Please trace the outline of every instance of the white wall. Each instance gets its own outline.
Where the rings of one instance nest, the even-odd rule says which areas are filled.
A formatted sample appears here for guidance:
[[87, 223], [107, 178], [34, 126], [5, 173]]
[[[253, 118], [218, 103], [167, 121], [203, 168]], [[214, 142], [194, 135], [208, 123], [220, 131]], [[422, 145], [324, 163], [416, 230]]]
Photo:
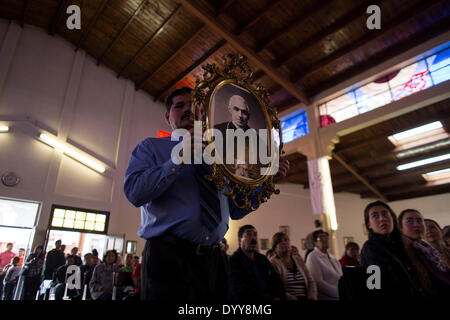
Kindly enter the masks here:
[[[59, 37], [51, 37], [43, 30], [27, 25], [22, 29], [16, 24], [0, 19], [0, 70], [6, 70], [0, 77], [0, 122], [7, 123], [11, 126], [11, 132], [0, 135], [0, 174], [12, 170], [22, 179], [14, 189], [0, 184], [0, 196], [12, 198], [38, 201], [43, 204], [37, 226], [37, 243], [42, 241], [48, 226], [52, 204], [72, 206], [110, 212], [109, 234], [126, 234], [126, 240], [138, 240], [137, 231], [140, 221], [139, 209], [129, 204], [123, 193], [123, 178], [130, 154], [136, 144], [146, 137], [155, 136], [159, 130], [170, 130], [163, 120], [164, 107], [145, 92], [134, 90], [134, 85], [129, 80], [117, 79], [114, 72], [102, 66], [96, 66], [94, 59], [80, 50], [76, 52], [70, 43]], [[44, 131], [55, 135], [60, 139], [99, 160], [108, 167], [105, 174], [101, 174], [64, 155], [38, 140], [38, 134]], [[144, 240], [138, 242], [137, 254], [142, 251]]]

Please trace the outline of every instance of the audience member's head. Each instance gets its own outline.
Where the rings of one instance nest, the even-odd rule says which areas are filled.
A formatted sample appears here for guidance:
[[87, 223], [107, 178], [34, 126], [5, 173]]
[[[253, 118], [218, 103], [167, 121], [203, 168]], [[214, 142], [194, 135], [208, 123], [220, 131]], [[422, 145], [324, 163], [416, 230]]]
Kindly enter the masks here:
[[78, 247], [73, 247], [71, 250], [71, 255], [75, 256], [76, 254], [77, 256], [78, 251]]
[[285, 257], [290, 255], [291, 253], [291, 249], [290, 240], [287, 234], [282, 232], [278, 232], [273, 235], [271, 240], [272, 244], [272, 248], [277, 256], [280, 257]]
[[23, 257], [25, 254], [25, 249], [24, 248], [20, 248], [18, 253], [19, 257]]
[[86, 265], [91, 266], [95, 263], [93, 254], [91, 253], [86, 253], [84, 256], [84, 260]]
[[266, 252], [266, 256], [269, 260], [274, 256], [276, 255], [273, 249], [268, 249]]
[[293, 245], [291, 245], [291, 251], [292, 255], [295, 255], [300, 256], [300, 255], [299, 251], [297, 247]]
[[67, 245], [63, 244], [60, 246], [60, 249], [64, 254], [65, 250], [66, 246]]
[[62, 241], [61, 240], [57, 240], [55, 243], [55, 247], [58, 251], [59, 250], [61, 249]]
[[442, 230], [440, 226], [435, 220], [429, 219], [424, 219], [425, 227], [425, 237], [424, 237], [426, 241], [434, 246], [439, 246], [444, 245], [443, 231]]
[[450, 225], [446, 225], [443, 229], [443, 238], [445, 243], [448, 249], [449, 247], [450, 249]]
[[69, 265], [75, 265], [75, 257], [72, 255], [68, 255], [66, 258], [66, 264]]
[[360, 249], [358, 244], [354, 242], [348, 242], [346, 246], [345, 247], [345, 256], [357, 260], [359, 260], [360, 253], [359, 255], [359, 249]]
[[108, 250], [105, 255], [104, 260], [104, 261], [107, 265], [111, 265], [116, 263], [118, 258], [118, 254], [116, 250]]
[[98, 253], [97, 249], [94, 248], [92, 251], [92, 254], [95, 256], [93, 257], [98, 257]]
[[373, 233], [383, 235], [388, 235], [392, 233], [397, 227], [397, 220], [395, 214], [391, 208], [387, 204], [382, 201], [375, 201], [367, 205], [364, 211], [364, 217], [365, 225], [369, 233]]
[[43, 254], [44, 247], [41, 245], [39, 245], [35, 247], [34, 254], [37, 256], [39, 256]]
[[16, 256], [12, 258], [11, 263], [13, 266], [17, 266], [20, 261], [20, 258], [17, 256]]
[[329, 246], [329, 237], [328, 233], [322, 230], [316, 230], [315, 232], [314, 230], [312, 237], [314, 245], [317, 248], [321, 251], [325, 253], [328, 250]]
[[250, 225], [245, 225], [239, 228], [238, 235], [239, 246], [244, 253], [250, 256], [253, 256], [253, 254], [257, 249], [257, 231], [254, 226]]
[[425, 227], [423, 217], [419, 211], [415, 209], [406, 209], [401, 212], [398, 219], [401, 232], [403, 233], [403, 235], [413, 240], [420, 240], [424, 237]]
[[131, 265], [131, 268], [134, 264], [134, 259], [133, 254], [129, 253], [126, 256], [126, 260], [125, 262], [126, 266], [130, 267]]
[[135, 264], [136, 266], [139, 262], [140, 264], [140, 257], [138, 256], [134, 256]]
[[9, 242], [11, 243], [7, 243], [7, 247], [6, 245], [7, 248], [7, 251], [12, 251], [13, 247], [13, 243]]

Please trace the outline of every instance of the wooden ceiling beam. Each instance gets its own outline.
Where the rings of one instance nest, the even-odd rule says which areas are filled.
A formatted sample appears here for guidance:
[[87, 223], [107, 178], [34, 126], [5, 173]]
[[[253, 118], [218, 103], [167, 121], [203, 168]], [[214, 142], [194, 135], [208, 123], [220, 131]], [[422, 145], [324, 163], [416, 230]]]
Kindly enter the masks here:
[[29, 2], [29, 0], [25, 0], [22, 9], [20, 22], [20, 26], [23, 28], [25, 23], [26, 13], [28, 8]]
[[446, 193], [450, 193], [450, 184], [444, 184], [440, 185], [431, 186], [424, 188], [420, 188], [416, 190], [412, 190], [403, 194], [389, 195], [388, 197], [389, 201], [395, 201], [408, 199], [427, 196], [442, 194]]
[[260, 44], [256, 50], [257, 53], [260, 53], [262, 51], [275, 41], [279, 39], [283, 35], [298, 27], [302, 23], [303, 23], [306, 18], [314, 14], [321, 9], [329, 5], [334, 0], [323, 0], [319, 1], [314, 1], [310, 6], [303, 10], [303, 12], [286, 26], [268, 37], [262, 44]]
[[[186, 39], [182, 45], [163, 63], [153, 71], [151, 71], [145, 76], [140, 85], [139, 88], [143, 86], [153, 75], [158, 73], [160, 71], [167, 65], [171, 62], [174, 57], [182, 50], [189, 46], [198, 35], [202, 32], [208, 28], [205, 24], [197, 30], [190, 38]], [[233, 0], [228, 0], [228, 1], [219, 11], [217, 15], [218, 16], [220, 16], [229, 5], [235, 1]]]
[[[422, 188], [426, 188], [426, 181], [422, 182], [424, 183], [419, 183], [413, 184], [409, 183], [405, 184], [406, 183], [399, 184], [385, 188], [381, 188], [380, 190], [389, 198], [390, 195], [401, 193], [415, 191]], [[373, 196], [373, 193], [369, 191], [365, 191], [365, 192], [360, 193], [361, 198], [365, 198]]]
[[280, 84], [294, 96], [307, 105], [309, 105], [309, 100], [305, 93], [287, 79], [260, 57], [251, 49], [242, 43], [237, 36], [228, 31], [212, 16], [203, 9], [194, 4], [192, 0], [181, 0], [181, 2], [185, 8], [189, 10], [206, 24], [230, 43], [234, 48], [238, 50], [250, 60], [259, 68], [268, 74], [272, 79]]
[[103, 0], [98, 8], [95, 13], [93, 17], [84, 31], [81, 35], [79, 40], [76, 46], [75, 50], [77, 50], [81, 47], [88, 36], [90, 32], [95, 25], [100, 16], [105, 8], [108, 1], [109, 0]]
[[264, 7], [266, 8], [263, 9], [258, 13], [249, 21], [242, 26], [238, 28], [236, 32], [237, 34], [241, 34], [245, 31], [249, 29], [251, 27], [257, 22], [266, 14], [272, 10], [281, 3], [281, 0], [275, 0], [270, 2], [268, 2], [270, 3]]
[[61, 21], [66, 9], [68, 4], [68, 0], [59, 0], [59, 4], [56, 12], [49, 26], [48, 30], [48, 34], [53, 35], [54, 35]]
[[220, 49], [227, 43], [226, 40], [222, 39], [213, 47], [204, 54], [197, 60], [187, 69], [178, 75], [171, 83], [164, 87], [160, 92], [155, 95], [154, 101], [156, 101], [163, 97], [164, 94], [179, 81], [205, 61], [212, 55]]
[[334, 159], [335, 159], [345, 168], [350, 172], [360, 181], [372, 191], [381, 199], [385, 201], [387, 201], [387, 199], [370, 181], [359, 173], [356, 169], [348, 164], [347, 163], [342, 157], [337, 154], [333, 153], [332, 155]]
[[105, 56], [109, 54], [112, 49], [120, 39], [137, 16], [141, 11], [147, 4], [149, 0], [142, 0], [138, 7], [135, 10], [128, 20], [126, 24], [122, 27], [120, 31], [117, 35], [109, 45], [100, 56], [97, 61], [97, 66], [101, 63]]
[[[119, 78], [123, 73], [147, 48], [153, 40], [154, 39], [161, 33], [163, 29], [171, 20], [181, 7], [180, 3], [177, 6], [171, 13], [163, 22], [160, 26], [143, 45], [135, 54], [124, 66], [119, 72], [117, 76]], [[139, 87], [144, 83], [142, 82], [137, 85], [137, 88], [141, 88]]]
[[[328, 80], [319, 87], [315, 89], [313, 94], [320, 92], [334, 84], [338, 81], [346, 81], [341, 79], [347, 79], [355, 75], [363, 72], [384, 61], [388, 57], [397, 55], [435, 36], [447, 31], [442, 25], [448, 25], [449, 21], [448, 18], [434, 24], [430, 27], [419, 32], [402, 41], [395, 46], [387, 49], [373, 56], [365, 62], [339, 74]], [[332, 62], [341, 58], [353, 51], [357, 51], [365, 46], [369, 43], [396, 29], [416, 15], [428, 9], [439, 2], [439, 0], [430, 0], [423, 3], [408, 10], [379, 30], [373, 30], [370, 37], [362, 37], [358, 40], [340, 49], [334, 53], [308, 66], [296, 75], [296, 80], [299, 81], [304, 77], [319, 70]]]
[[[295, 77], [291, 78], [291, 81], [298, 82], [304, 77], [319, 70], [332, 62], [337, 60], [352, 52], [360, 49], [385, 34], [394, 30], [414, 16], [428, 9], [437, 4], [440, 0], [430, 0], [409, 9], [398, 17], [394, 19], [380, 29], [371, 31], [370, 36], [363, 36], [358, 40], [347, 45], [328, 56], [318, 61], [307, 66], [300, 72], [296, 73]], [[421, 43], [430, 38], [426, 31], [419, 32], [420, 39], [415, 39], [416, 34], [407, 39], [410, 45], [404, 45], [386, 49], [362, 65], [358, 65], [345, 72], [342, 77], [340, 73], [324, 83], [319, 87], [310, 92], [311, 95], [315, 95], [336, 83], [341, 82], [355, 75], [363, 72], [386, 59], [386, 56], [393, 56], [405, 51], [409, 48]], [[433, 25], [433, 29], [439, 28], [436, 24], [443, 25], [438, 23]], [[441, 33], [447, 30], [441, 27]], [[288, 108], [293, 105], [287, 105]]]
[[276, 69], [293, 58], [300, 55], [302, 51], [303, 52], [314, 46], [328, 37], [332, 34], [338, 31], [362, 15], [366, 13], [367, 7], [372, 4], [380, 5], [378, 0], [378, 3], [373, 3], [374, 1], [370, 0], [366, 0], [362, 2], [357, 7], [347, 13], [343, 16], [327, 27], [319, 31], [318, 33], [311, 36], [304, 41], [302, 41], [299, 45], [283, 56], [276, 59], [274, 66]]

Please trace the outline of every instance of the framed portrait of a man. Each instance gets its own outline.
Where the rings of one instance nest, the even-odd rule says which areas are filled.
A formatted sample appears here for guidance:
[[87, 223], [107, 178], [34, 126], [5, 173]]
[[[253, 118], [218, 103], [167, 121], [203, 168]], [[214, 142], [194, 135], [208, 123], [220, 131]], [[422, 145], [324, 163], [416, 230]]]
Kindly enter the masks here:
[[[278, 194], [279, 190], [275, 189], [273, 178], [278, 170], [278, 165], [282, 151], [281, 124], [276, 114], [276, 110], [270, 105], [269, 95], [266, 89], [260, 84], [255, 84], [252, 73], [245, 57], [239, 54], [228, 54], [223, 57], [222, 67], [212, 63], [202, 67], [204, 71], [203, 80], [197, 79], [193, 95], [193, 107], [194, 119], [202, 119], [203, 140], [206, 136], [206, 146], [203, 153], [203, 158], [212, 168], [211, 173], [205, 177], [212, 182], [230, 198], [237, 207], [249, 210], [255, 210], [263, 202], [267, 201], [273, 193]], [[201, 110], [196, 114], [196, 110]]]

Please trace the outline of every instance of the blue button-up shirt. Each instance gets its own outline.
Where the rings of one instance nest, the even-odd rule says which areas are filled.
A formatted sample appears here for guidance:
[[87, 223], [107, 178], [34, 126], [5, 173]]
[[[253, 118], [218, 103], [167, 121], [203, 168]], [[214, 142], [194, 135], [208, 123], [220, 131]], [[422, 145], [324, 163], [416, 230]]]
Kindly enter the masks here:
[[210, 230], [202, 223], [200, 203], [201, 194], [198, 183], [195, 178], [194, 165], [178, 165], [173, 163], [171, 159], [171, 150], [179, 141], [172, 141], [168, 138], [148, 138], [138, 144], [132, 153], [128, 168], [125, 175], [124, 192], [130, 202], [137, 207], [141, 207], [141, 224], [138, 232], [139, 236], [146, 239], [167, 233], [195, 243], [216, 244], [222, 239], [228, 229], [229, 216], [233, 219], [240, 219], [250, 212], [235, 207], [223, 193], [217, 190], [221, 209], [221, 220], [215, 230]]

